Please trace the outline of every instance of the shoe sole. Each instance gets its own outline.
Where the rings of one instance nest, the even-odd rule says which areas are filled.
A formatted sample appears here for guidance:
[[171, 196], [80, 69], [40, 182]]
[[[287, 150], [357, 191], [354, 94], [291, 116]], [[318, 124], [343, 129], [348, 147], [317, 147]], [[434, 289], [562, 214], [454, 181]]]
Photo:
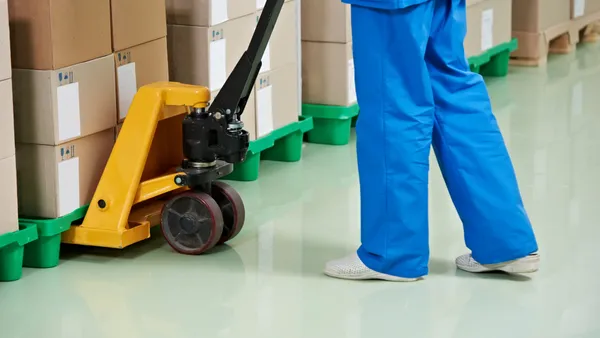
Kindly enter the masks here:
[[331, 271], [324, 270], [324, 272], [327, 276], [338, 279], [349, 280], [356, 280], [354, 281], [363, 280], [380, 280], [392, 282], [414, 282], [419, 280], [423, 278], [405, 278], [399, 277], [378, 273], [371, 274], [367, 275], [347, 275], [341, 274]]
[[509, 263], [494, 265], [483, 265], [476, 267], [472, 268], [467, 266], [463, 266], [457, 265], [458, 268], [464, 271], [473, 273], [496, 272], [500, 271], [511, 274], [521, 274], [534, 273], [539, 270], [540, 260], [540, 255], [532, 255]]

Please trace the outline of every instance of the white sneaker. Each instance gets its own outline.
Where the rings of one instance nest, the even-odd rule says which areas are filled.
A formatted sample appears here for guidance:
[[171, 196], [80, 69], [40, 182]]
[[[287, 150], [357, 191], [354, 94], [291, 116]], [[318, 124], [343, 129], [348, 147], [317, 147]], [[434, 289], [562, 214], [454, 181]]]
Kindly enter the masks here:
[[377, 272], [367, 267], [361, 260], [356, 253], [355, 253], [345, 258], [328, 262], [325, 269], [324, 273], [328, 276], [336, 278], [351, 280], [382, 280], [396, 282], [414, 282], [422, 278], [404, 278]]
[[496, 271], [500, 271], [513, 274], [533, 273], [539, 270], [540, 262], [540, 255], [537, 253], [533, 253], [523, 258], [498, 264], [488, 265], [483, 265], [474, 260], [470, 253], [461, 256], [456, 259], [456, 264], [459, 269], [469, 272], [475, 273], [479, 273]]

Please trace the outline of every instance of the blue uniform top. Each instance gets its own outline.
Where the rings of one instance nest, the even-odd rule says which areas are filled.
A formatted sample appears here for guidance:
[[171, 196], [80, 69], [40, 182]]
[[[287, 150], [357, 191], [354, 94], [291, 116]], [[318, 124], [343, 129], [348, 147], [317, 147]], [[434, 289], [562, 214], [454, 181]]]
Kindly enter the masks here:
[[398, 9], [423, 3], [430, 0], [341, 0], [345, 3], [352, 5], [357, 5], [367, 7], [377, 8], [384, 9]]

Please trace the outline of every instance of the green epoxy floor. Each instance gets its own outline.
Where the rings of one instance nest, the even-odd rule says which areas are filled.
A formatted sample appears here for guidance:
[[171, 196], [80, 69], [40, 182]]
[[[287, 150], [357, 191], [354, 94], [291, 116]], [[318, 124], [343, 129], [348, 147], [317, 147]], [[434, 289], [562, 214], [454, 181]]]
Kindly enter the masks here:
[[524, 198], [538, 235], [543, 255], [543, 269], [531, 279], [496, 274], [476, 276], [456, 271], [452, 259], [465, 251], [460, 222], [449, 198], [435, 162], [431, 168], [431, 275], [424, 281], [411, 284], [394, 284], [378, 282], [347, 282], [325, 278], [321, 273], [325, 261], [343, 256], [355, 249], [359, 239], [359, 202], [354, 144], [344, 147], [306, 145], [304, 160], [297, 164], [263, 163], [260, 181], [235, 184], [247, 202], [248, 217], [245, 231], [221, 252], [196, 258], [173, 253], [160, 236], [126, 250], [68, 249], [58, 269], [25, 271], [21, 282], [0, 284], [0, 338], [90, 338], [179, 337], [292, 338], [298, 337], [375, 338], [393, 337], [430, 338], [476, 338], [499, 337], [532, 338], [600, 338], [600, 245], [600, 45], [577, 49], [577, 54], [552, 58], [546, 69], [513, 69], [507, 78], [488, 81], [495, 111], [514, 159]]

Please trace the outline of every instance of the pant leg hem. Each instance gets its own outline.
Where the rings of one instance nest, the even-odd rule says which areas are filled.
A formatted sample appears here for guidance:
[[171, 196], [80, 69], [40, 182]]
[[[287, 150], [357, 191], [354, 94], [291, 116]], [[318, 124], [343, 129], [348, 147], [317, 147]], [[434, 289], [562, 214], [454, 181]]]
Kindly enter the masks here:
[[415, 270], [393, 269], [382, 269], [379, 262], [376, 262], [368, 253], [364, 253], [360, 248], [357, 252], [358, 256], [362, 262], [366, 266], [370, 269], [376, 272], [393, 276], [403, 278], [409, 279], [416, 278], [420, 278], [424, 277], [428, 275], [428, 269], [419, 270]]
[[490, 254], [484, 255], [479, 255], [476, 251], [472, 252], [472, 258], [479, 263], [485, 265], [489, 265], [505, 263], [511, 261], [518, 260], [538, 251], [538, 244], [534, 241], [523, 246], [523, 248], [519, 250], [508, 252], [506, 250], [494, 252]]

